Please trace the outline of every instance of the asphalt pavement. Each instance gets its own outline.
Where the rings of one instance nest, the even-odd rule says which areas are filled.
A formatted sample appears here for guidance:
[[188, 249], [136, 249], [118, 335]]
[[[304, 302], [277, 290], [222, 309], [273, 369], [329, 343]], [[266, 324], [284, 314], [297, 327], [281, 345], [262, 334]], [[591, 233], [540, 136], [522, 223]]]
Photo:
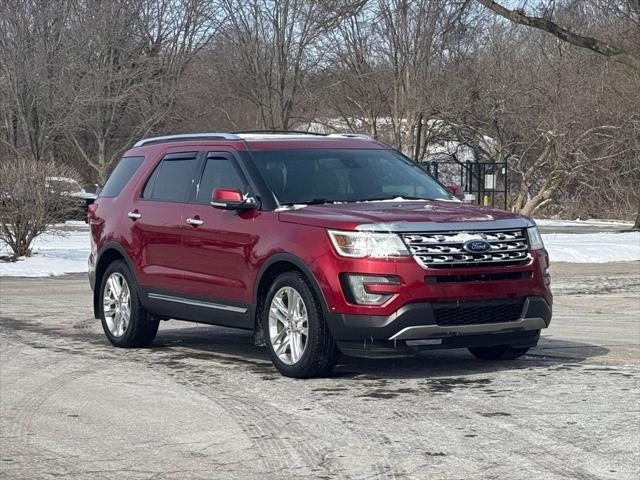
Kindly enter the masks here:
[[343, 359], [332, 378], [297, 380], [281, 377], [273, 368], [264, 349], [255, 348], [248, 332], [171, 321], [163, 323], [151, 349], [123, 350], [110, 347], [91, 311], [91, 295], [86, 277], [75, 275], [44, 279], [0, 279], [0, 478], [17, 479], [71, 478], [76, 479], [334, 479], [639, 479], [640, 471], [640, 262], [596, 265], [554, 264], [552, 270], [556, 302], [552, 326], [544, 332], [540, 345], [520, 360], [505, 362], [478, 361], [464, 350], [427, 352], [412, 358], [392, 360]]

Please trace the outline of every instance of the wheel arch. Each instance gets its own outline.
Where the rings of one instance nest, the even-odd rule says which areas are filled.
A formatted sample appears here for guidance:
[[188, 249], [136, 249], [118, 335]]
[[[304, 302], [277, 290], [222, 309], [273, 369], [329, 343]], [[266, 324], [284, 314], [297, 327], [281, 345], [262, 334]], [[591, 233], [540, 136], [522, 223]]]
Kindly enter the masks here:
[[124, 248], [118, 243], [114, 241], [111, 241], [106, 243], [100, 252], [96, 263], [95, 274], [95, 287], [93, 291], [93, 302], [94, 318], [99, 318], [99, 311], [100, 291], [102, 282], [102, 278], [109, 265], [115, 261], [120, 260], [124, 261], [128, 266], [133, 275], [132, 263], [128, 254]]
[[299, 271], [305, 276], [312, 288], [313, 293], [319, 301], [324, 315], [328, 313], [327, 302], [315, 276], [304, 262], [298, 257], [292, 254], [286, 253], [278, 253], [269, 258], [260, 269], [256, 279], [253, 296], [253, 305], [255, 306], [254, 327], [256, 334], [256, 343], [260, 343], [261, 333], [261, 317], [262, 303], [271, 284], [278, 275], [287, 271]]

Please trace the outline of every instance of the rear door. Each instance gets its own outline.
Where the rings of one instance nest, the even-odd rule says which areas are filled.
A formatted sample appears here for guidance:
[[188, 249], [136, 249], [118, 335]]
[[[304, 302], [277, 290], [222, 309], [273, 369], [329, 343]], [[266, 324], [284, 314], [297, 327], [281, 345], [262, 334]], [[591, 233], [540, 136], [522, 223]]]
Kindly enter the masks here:
[[253, 258], [253, 249], [257, 241], [261, 213], [257, 211], [242, 212], [216, 209], [210, 205], [213, 191], [218, 188], [237, 189], [245, 193], [251, 193], [245, 177], [241, 171], [233, 154], [229, 152], [209, 152], [206, 156], [201, 176], [197, 184], [193, 202], [185, 207], [186, 215], [183, 231], [183, 249], [182, 264], [184, 271], [184, 287], [189, 295], [202, 300], [210, 306], [211, 322], [235, 326], [245, 326], [252, 292], [248, 286]]
[[128, 214], [132, 224], [132, 238], [139, 256], [136, 262], [140, 266], [139, 283], [145, 295], [152, 290], [158, 292], [176, 292], [181, 290], [184, 277], [182, 267], [182, 228], [184, 224], [184, 209], [195, 187], [195, 180], [199, 170], [200, 157], [198, 151], [177, 151], [170, 149], [164, 155], [150, 176]]

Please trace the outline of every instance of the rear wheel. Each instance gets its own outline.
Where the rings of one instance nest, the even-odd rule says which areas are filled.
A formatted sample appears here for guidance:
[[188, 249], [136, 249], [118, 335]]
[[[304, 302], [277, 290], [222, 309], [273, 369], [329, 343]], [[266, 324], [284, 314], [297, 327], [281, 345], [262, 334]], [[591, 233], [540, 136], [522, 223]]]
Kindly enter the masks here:
[[100, 316], [104, 332], [111, 344], [117, 347], [126, 348], [145, 347], [152, 343], [158, 330], [159, 321], [155, 319], [144, 309], [139, 300], [133, 276], [125, 262], [121, 261], [115, 261], [109, 265], [102, 278], [100, 290]]
[[298, 378], [304, 378], [325, 375], [331, 372], [339, 356], [339, 350], [325, 322], [320, 305], [313, 293], [306, 279], [300, 272], [284, 272], [276, 278], [267, 295], [262, 316], [263, 322], [264, 336], [274, 364], [283, 375]]
[[525, 354], [529, 349], [528, 347], [524, 348], [514, 348], [508, 345], [501, 345], [503, 346], [481, 347], [477, 347], [469, 348], [469, 351], [477, 358], [485, 360], [510, 360], [515, 359]]

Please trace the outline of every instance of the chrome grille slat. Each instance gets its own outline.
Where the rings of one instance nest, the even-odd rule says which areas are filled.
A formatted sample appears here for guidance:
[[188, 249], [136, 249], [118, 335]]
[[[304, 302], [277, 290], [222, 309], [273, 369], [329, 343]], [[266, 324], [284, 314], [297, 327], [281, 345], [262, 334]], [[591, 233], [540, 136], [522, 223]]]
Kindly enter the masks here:
[[[472, 267], [478, 267], [486, 265], [515, 265], [529, 262], [529, 247], [525, 228], [516, 230], [470, 231], [455, 231], [422, 233], [418, 232], [402, 234], [402, 238], [413, 256], [420, 265], [425, 268]], [[490, 250], [484, 253], [470, 253], [463, 249], [465, 242], [474, 239], [486, 240], [491, 246]]]
[[[451, 244], [452, 245], [416, 246], [410, 246], [410, 251], [414, 254], [422, 254], [453, 253], [451, 254], [459, 253], [463, 254], [467, 253], [462, 247]], [[528, 247], [524, 241], [516, 244], [504, 246], [504, 244], [492, 244], [491, 251], [496, 253], [503, 252], [528, 251]]]

